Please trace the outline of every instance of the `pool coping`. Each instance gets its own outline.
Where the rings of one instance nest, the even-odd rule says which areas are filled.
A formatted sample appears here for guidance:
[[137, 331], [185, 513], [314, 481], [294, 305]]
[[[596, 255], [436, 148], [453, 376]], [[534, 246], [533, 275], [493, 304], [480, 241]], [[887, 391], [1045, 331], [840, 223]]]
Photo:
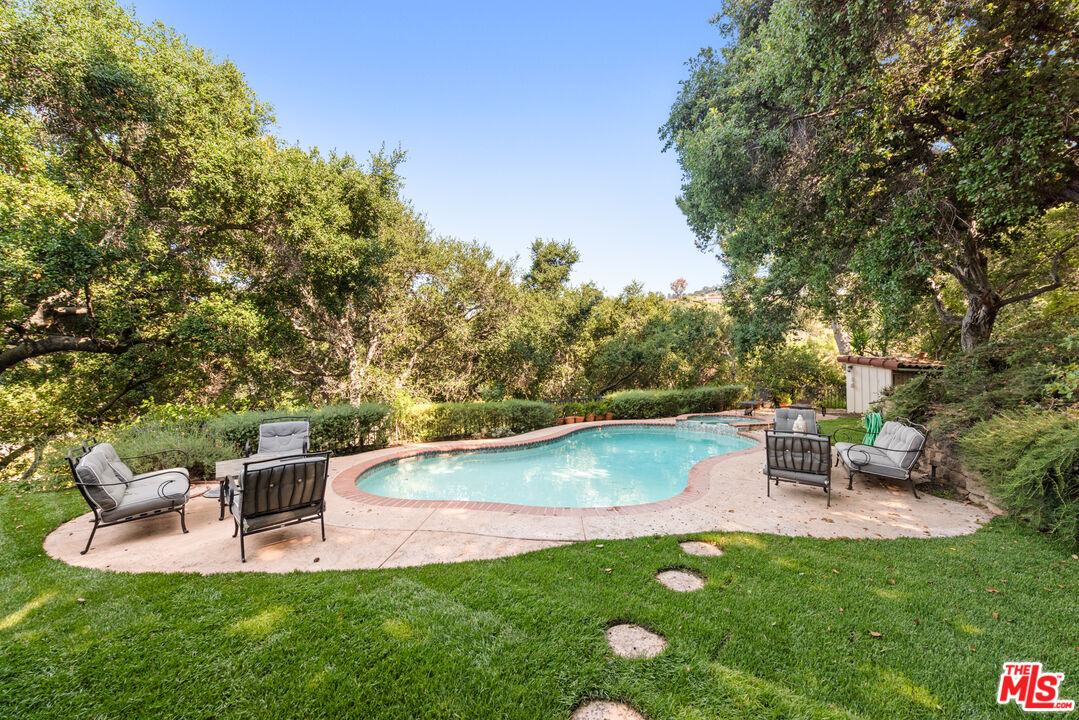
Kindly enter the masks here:
[[[703, 497], [711, 487], [711, 470], [726, 460], [759, 450], [760, 440], [739, 430], [736, 435], [755, 442], [750, 447], [703, 459], [691, 467], [685, 490], [669, 498], [644, 504], [585, 508], [549, 506], [538, 506], [476, 501], [391, 498], [367, 493], [356, 486], [356, 478], [377, 466], [417, 456], [468, 451], [517, 448], [545, 444], [575, 432], [609, 426], [630, 426], [637, 425], [667, 427], [676, 427], [677, 422], [703, 413], [658, 420], [626, 420], [598, 421], [554, 426], [504, 439], [463, 440], [434, 444], [418, 444], [399, 446], [376, 458], [367, 458], [338, 472], [332, 482], [332, 490], [343, 499], [359, 503], [384, 507], [477, 510], [539, 516], [587, 517], [642, 514], [686, 505]], [[764, 429], [759, 422], [753, 428]]]

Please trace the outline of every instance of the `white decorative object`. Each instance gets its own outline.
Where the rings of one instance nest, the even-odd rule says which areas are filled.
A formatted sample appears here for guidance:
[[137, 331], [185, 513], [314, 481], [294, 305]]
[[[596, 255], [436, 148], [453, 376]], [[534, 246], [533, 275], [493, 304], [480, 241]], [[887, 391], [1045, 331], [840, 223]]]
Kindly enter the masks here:
[[798, 415], [792, 425], [793, 432], [801, 433], [805, 433], [807, 430], [807, 424], [805, 419], [803, 415]]

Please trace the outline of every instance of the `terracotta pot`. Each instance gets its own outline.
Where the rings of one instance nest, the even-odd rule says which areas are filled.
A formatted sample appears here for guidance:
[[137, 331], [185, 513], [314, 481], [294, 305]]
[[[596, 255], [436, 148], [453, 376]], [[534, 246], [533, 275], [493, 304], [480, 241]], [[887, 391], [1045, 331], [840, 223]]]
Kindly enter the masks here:
[[558, 417], [554, 419], [554, 424], [557, 425], [561, 425], [565, 423], [567, 418], [563, 417]]
[[584, 422], [584, 417], [582, 416], [573, 416], [569, 418], [568, 419], [568, 420], [574, 423], [579, 423]]
[[607, 412], [605, 415], [605, 419], [609, 421], [614, 419], [614, 415], [613, 412]]
[[588, 422], [592, 422], [596, 420], [596, 415], [591, 413], [590, 413], [585, 416], [585, 420]]

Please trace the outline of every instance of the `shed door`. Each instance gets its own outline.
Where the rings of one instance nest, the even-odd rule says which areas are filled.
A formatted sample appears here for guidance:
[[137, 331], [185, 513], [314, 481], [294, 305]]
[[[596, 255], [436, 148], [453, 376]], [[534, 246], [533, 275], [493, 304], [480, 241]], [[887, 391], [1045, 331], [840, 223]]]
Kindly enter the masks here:
[[892, 373], [891, 369], [849, 364], [846, 366], [847, 384], [847, 412], [862, 414], [868, 411], [871, 403], [879, 399], [883, 391], [892, 385]]

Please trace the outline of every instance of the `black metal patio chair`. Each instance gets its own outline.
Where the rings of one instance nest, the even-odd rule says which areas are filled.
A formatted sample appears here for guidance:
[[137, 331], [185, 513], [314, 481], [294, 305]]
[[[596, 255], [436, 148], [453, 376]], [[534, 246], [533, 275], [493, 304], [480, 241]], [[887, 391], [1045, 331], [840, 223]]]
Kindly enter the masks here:
[[239, 536], [242, 562], [246, 562], [244, 538], [250, 535], [313, 520], [320, 520], [322, 540], [325, 541], [324, 510], [329, 458], [330, 452], [299, 454], [245, 462], [241, 475], [229, 480], [230, 509], [235, 525], [234, 537]]

